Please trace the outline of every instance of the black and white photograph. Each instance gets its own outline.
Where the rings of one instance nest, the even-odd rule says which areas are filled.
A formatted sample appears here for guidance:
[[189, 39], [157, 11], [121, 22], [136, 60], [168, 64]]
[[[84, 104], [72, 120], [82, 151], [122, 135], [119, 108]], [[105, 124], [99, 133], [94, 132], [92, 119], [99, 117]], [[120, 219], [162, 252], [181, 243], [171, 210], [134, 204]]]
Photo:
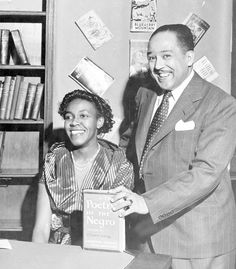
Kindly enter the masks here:
[[236, 1], [197, 0], [113, 0], [0, 0], [0, 269], [223, 269], [236, 269]]

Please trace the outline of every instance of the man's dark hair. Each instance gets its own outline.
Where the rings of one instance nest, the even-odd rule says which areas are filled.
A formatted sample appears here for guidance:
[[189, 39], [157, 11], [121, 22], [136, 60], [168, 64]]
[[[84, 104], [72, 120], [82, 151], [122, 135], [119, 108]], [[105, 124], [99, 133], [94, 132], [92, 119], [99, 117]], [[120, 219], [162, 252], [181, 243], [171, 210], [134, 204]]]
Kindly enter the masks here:
[[79, 89], [68, 93], [65, 95], [61, 103], [60, 102], [58, 113], [64, 118], [65, 115], [67, 111], [67, 108], [70, 102], [76, 99], [80, 99], [85, 100], [94, 104], [96, 108], [98, 115], [98, 117], [103, 117], [104, 119], [104, 123], [102, 127], [98, 129], [98, 134], [104, 133], [108, 133], [112, 128], [114, 123], [112, 111], [110, 106], [104, 99], [97, 95], [85, 90], [79, 90]]
[[168, 24], [170, 25], [165, 25], [161, 26], [155, 30], [152, 34], [150, 38], [151, 41], [152, 37], [161, 32], [165, 32], [167, 31], [175, 33], [178, 41], [180, 45], [185, 52], [190, 50], [194, 50], [194, 46], [193, 37], [192, 33], [189, 27], [183, 24]]

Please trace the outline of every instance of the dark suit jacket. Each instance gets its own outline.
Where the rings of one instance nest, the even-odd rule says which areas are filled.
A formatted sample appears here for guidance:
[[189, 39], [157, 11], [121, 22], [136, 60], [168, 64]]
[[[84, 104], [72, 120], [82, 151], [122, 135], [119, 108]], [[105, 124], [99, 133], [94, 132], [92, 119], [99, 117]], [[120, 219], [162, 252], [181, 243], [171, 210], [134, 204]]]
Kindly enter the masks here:
[[[154, 139], [144, 161], [144, 182], [146, 191], [143, 196], [151, 213], [144, 217], [136, 226], [135, 230], [138, 236], [144, 238], [150, 236], [153, 248], [158, 253], [168, 254], [174, 257], [185, 258], [197, 258], [210, 257], [227, 252], [236, 247], [236, 211], [235, 204], [228, 167], [234, 151], [236, 142], [236, 102], [234, 98], [222, 90], [200, 78], [196, 73], [182, 94], [159, 132]], [[137, 160], [140, 161], [156, 97], [154, 92], [146, 88], [140, 88], [137, 95], [137, 126], [135, 134], [135, 145]]]

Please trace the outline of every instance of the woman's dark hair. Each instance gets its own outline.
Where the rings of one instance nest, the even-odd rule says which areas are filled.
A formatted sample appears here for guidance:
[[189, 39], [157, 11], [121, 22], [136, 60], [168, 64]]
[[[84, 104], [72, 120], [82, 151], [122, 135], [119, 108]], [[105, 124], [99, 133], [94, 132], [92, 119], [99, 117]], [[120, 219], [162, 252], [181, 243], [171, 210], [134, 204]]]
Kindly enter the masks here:
[[151, 36], [150, 39], [150, 41], [152, 37], [161, 32], [167, 32], [165, 31], [173, 32], [175, 33], [178, 41], [180, 45], [185, 52], [190, 50], [194, 50], [194, 45], [193, 36], [191, 31], [189, 27], [183, 24], [168, 24], [170, 25], [165, 25], [161, 26], [154, 31]]
[[96, 108], [98, 115], [98, 117], [103, 117], [104, 119], [104, 123], [102, 127], [98, 129], [98, 134], [104, 133], [104, 134], [109, 132], [112, 128], [114, 123], [112, 111], [110, 106], [104, 99], [97, 95], [85, 90], [79, 90], [79, 89], [68, 93], [65, 95], [61, 103], [60, 102], [58, 113], [64, 118], [65, 115], [67, 111], [67, 107], [71, 101], [75, 100], [76, 99], [80, 99], [88, 101], [94, 104]]

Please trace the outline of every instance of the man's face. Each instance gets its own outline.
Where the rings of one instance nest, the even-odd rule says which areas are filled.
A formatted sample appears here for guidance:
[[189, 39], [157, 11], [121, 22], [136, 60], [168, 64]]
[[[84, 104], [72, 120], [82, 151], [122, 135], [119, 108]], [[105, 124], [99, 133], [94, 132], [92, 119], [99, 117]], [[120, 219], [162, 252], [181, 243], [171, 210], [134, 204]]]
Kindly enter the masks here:
[[175, 33], [166, 31], [167, 32], [161, 32], [153, 36], [149, 42], [147, 55], [149, 63], [151, 74], [158, 84], [163, 90], [172, 90], [179, 86], [185, 79], [191, 71], [191, 67], [193, 63], [194, 57], [194, 51], [189, 51], [185, 52], [180, 46], [177, 40]]

